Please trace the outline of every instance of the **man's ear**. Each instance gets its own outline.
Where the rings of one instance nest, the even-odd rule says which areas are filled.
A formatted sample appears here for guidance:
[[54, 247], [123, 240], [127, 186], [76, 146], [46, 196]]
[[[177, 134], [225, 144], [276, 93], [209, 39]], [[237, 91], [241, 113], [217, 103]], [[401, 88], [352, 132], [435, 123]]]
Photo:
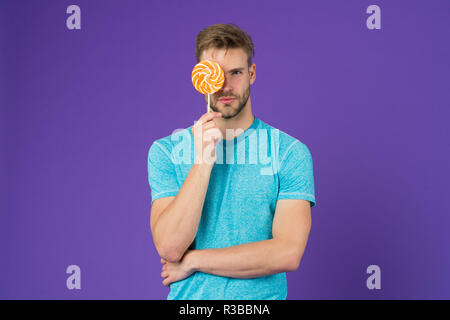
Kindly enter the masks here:
[[256, 76], [256, 65], [254, 64], [252, 64], [249, 69], [250, 79], [250, 84], [253, 84], [255, 82]]

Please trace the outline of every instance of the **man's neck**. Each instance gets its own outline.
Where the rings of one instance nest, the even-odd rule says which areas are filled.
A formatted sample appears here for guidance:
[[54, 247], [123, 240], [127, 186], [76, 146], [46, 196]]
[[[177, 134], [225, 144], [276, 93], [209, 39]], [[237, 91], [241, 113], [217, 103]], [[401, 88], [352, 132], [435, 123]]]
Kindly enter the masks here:
[[[233, 139], [244, 131], [248, 129], [253, 123], [255, 119], [251, 109], [251, 105], [250, 104], [244, 108], [238, 115], [232, 118], [228, 119], [220, 118], [216, 118], [217, 122], [216, 122], [218, 127], [221, 131], [224, 139]], [[226, 131], [227, 129], [232, 131], [229, 134], [232, 132], [234, 136], [226, 136]]]

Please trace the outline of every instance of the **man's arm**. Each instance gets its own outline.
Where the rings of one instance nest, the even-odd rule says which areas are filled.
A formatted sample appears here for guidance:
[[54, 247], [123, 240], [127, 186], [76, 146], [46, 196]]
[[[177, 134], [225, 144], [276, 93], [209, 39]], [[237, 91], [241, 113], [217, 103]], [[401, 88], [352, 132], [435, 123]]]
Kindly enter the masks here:
[[172, 282], [181, 280], [196, 271], [227, 277], [240, 278], [251, 278], [284, 272], [293, 271], [297, 269], [306, 246], [311, 226], [311, 217], [310, 202], [305, 200], [289, 199], [277, 200], [275, 215], [273, 222], [272, 239], [244, 244], [225, 248], [196, 250], [188, 251], [180, 263], [173, 264], [164, 262], [162, 277], [166, 278], [162, 284], [167, 285]]
[[212, 143], [216, 146], [216, 142], [209, 139], [204, 139], [209, 131], [217, 132], [217, 128], [213, 120], [221, 115], [217, 113], [207, 113], [202, 116], [193, 128], [196, 150], [196, 157], [198, 158], [192, 166], [183, 184], [175, 197], [166, 197], [155, 200], [152, 205], [150, 223], [156, 249], [161, 257], [166, 260], [172, 262], [179, 261], [182, 257], [195, 238], [199, 224], [212, 168], [214, 164], [214, 161], [207, 162], [203, 161], [203, 153], [205, 148]]
[[171, 197], [161, 198], [154, 201], [152, 206], [150, 223], [156, 249], [161, 257], [166, 260], [171, 262], [175, 262], [180, 260], [186, 250], [193, 241], [197, 232], [205, 197], [206, 191], [208, 186], [211, 169], [200, 164], [194, 164], [188, 174], [176, 197]]

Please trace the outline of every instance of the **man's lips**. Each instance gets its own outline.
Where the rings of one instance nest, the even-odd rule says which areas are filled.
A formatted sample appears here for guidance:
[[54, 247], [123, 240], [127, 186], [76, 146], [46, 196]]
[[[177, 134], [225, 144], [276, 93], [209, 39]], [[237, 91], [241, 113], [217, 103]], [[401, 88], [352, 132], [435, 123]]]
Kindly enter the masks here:
[[233, 98], [220, 98], [219, 101], [223, 103], [229, 103], [233, 101], [235, 99]]

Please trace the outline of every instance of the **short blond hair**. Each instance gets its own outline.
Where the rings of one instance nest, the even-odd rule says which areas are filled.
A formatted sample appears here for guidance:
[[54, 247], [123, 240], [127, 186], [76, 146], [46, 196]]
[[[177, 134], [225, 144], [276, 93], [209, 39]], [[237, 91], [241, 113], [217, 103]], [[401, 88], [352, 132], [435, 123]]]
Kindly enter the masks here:
[[247, 55], [248, 66], [252, 65], [252, 59], [254, 56], [254, 45], [251, 37], [236, 25], [231, 23], [229, 24], [214, 24], [200, 31], [196, 38], [196, 48], [195, 53], [197, 62], [200, 62], [200, 57], [203, 52], [204, 51], [211, 48], [223, 49], [234, 48], [242, 48]]

